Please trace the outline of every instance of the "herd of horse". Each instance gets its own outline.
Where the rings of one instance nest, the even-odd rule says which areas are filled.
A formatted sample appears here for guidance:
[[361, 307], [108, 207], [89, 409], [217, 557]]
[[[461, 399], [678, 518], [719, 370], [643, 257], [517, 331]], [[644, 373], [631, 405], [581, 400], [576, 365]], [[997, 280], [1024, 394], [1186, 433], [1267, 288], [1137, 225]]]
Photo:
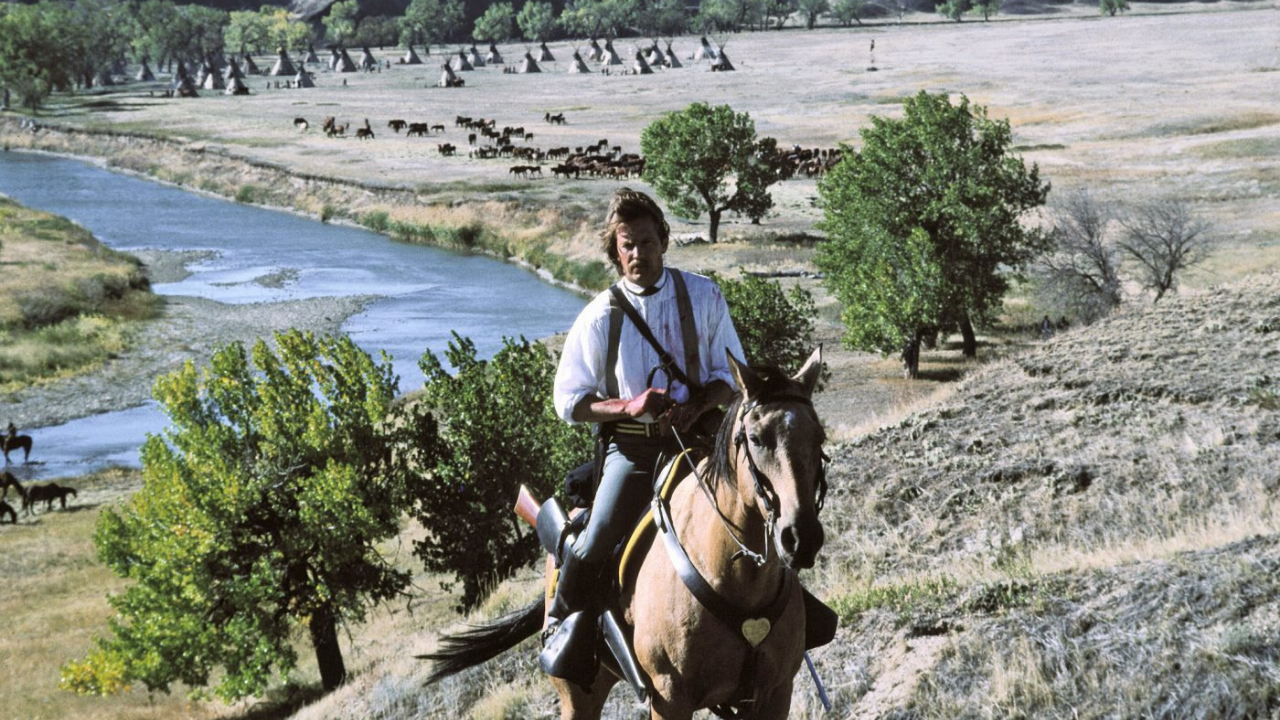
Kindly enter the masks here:
[[4, 518], [8, 517], [10, 522], [16, 524], [18, 513], [7, 501], [8, 493], [11, 486], [16, 492], [24, 515], [34, 515], [37, 503], [44, 502], [46, 511], [52, 511], [54, 501], [59, 501], [61, 509], [67, 509], [67, 496], [76, 497], [78, 493], [74, 488], [53, 483], [49, 483], [24, 487], [13, 474], [7, 471], [0, 471], [0, 523], [4, 523]]

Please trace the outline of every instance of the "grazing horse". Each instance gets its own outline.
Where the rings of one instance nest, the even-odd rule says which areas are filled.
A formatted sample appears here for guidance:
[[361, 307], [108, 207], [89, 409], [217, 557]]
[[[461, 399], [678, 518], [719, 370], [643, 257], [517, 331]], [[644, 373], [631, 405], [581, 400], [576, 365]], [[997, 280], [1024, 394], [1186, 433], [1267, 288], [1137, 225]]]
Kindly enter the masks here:
[[62, 509], [66, 510], [66, 495], [77, 496], [77, 492], [74, 488], [61, 486], [55, 483], [51, 483], [44, 485], [31, 485], [27, 489], [23, 504], [23, 511], [34, 515], [34, 504], [43, 501], [46, 505], [46, 511], [52, 510], [52, 503], [56, 500], [60, 501]]
[[10, 451], [21, 448], [24, 453], [24, 462], [28, 461], [33, 442], [31, 437], [27, 435], [11, 434], [0, 437], [0, 446], [2, 446], [6, 464], [11, 463], [9, 455]]
[[[820, 349], [793, 379], [773, 369], [752, 370], [731, 359], [731, 369], [741, 392], [728, 410], [710, 457], [698, 464], [694, 478], [677, 485], [669, 500], [654, 502], [659, 539], [635, 549], [640, 554], [634, 582], [626, 583], [610, 605], [629, 626], [639, 673], [636, 690], [647, 695], [652, 720], [689, 720], [697, 709], [748, 713], [753, 720], [774, 720], [788, 717], [794, 677], [803, 664], [805, 647], [826, 643], [834, 632], [833, 615], [800, 587], [795, 570], [812, 567], [825, 538], [818, 514], [826, 488], [822, 448], [824, 434], [810, 398], [821, 370]], [[490, 624], [441, 639], [441, 651], [424, 657], [437, 661], [428, 683], [488, 660], [538, 631], [544, 622], [547, 596]], [[610, 688], [621, 679], [618, 667], [605, 665], [589, 689], [564, 680], [551, 679], [560, 699], [562, 720], [599, 719]], [[825, 634], [816, 630], [826, 620]]]
[[10, 521], [13, 525], [17, 523], [17, 516], [16, 512], [12, 506], [0, 499], [0, 522], [2, 522], [4, 516], [8, 515]]
[[5, 471], [0, 473], [0, 501], [7, 499], [9, 487], [14, 487], [20, 500], [25, 500], [26, 493], [23, 487], [11, 473]]
[[305, 132], [309, 129], [309, 124], [305, 118], [301, 117], [295, 117], [293, 121], [294, 126], [301, 132]]

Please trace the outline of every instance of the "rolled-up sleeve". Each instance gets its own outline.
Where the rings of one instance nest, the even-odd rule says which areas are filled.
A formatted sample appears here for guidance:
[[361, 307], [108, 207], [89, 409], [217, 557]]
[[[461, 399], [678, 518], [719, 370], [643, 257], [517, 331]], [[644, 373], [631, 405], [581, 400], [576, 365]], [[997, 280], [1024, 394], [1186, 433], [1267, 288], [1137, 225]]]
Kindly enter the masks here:
[[588, 395], [605, 396], [604, 384], [605, 346], [607, 339], [602, 336], [607, 329], [594, 302], [581, 312], [568, 334], [555, 375], [553, 396], [555, 408], [559, 416], [566, 421], [573, 422], [573, 409]]

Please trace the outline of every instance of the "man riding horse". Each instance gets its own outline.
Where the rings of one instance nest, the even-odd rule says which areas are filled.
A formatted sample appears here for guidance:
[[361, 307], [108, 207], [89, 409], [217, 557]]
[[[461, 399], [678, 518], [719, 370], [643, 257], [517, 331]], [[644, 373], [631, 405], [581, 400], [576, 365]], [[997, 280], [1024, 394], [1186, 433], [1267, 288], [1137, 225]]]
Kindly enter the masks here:
[[568, 335], [555, 379], [554, 404], [565, 421], [598, 423], [604, 453], [589, 523], [565, 550], [540, 662], [548, 674], [589, 687], [597, 672], [593, 652], [603, 573], [615, 548], [650, 505], [657, 464], [680, 450], [672, 430], [687, 434], [705, 414], [729, 403], [736, 393], [728, 356], [744, 357], [720, 287], [706, 277], [666, 267], [663, 260], [669, 244], [669, 229], [661, 209], [645, 194], [622, 187], [614, 196], [601, 237], [602, 249], [622, 278], [612, 287], [594, 298], [578, 317]]
[[18, 434], [16, 426], [11, 422], [9, 422], [6, 431], [6, 435], [0, 438], [0, 448], [3, 452], [6, 464], [10, 462], [9, 452], [21, 448], [24, 453], [24, 462], [28, 462], [30, 453], [32, 446], [32, 440], [30, 436]]

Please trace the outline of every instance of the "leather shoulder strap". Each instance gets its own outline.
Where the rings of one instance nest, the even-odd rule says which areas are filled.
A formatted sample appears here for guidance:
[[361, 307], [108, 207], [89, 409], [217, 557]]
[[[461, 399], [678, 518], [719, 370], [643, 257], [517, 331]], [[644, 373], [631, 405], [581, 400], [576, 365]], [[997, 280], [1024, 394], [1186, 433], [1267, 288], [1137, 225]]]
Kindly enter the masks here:
[[673, 377], [693, 390], [697, 390], [700, 386], [692, 382], [675, 360], [658, 341], [647, 324], [635, 308], [623, 295], [622, 289], [615, 285], [610, 288], [613, 301], [632, 322], [645, 340], [649, 343], [658, 355], [662, 366]]
[[617, 292], [611, 292], [609, 299], [610, 308], [609, 315], [608, 340], [606, 358], [606, 389], [608, 398], [615, 399], [620, 397], [619, 381], [617, 371], [623, 315], [623, 310]]
[[681, 325], [685, 364], [684, 368], [687, 376], [694, 378], [700, 376], [700, 355], [696, 322], [689, 293], [683, 277], [683, 273], [676, 269], [671, 269], [670, 273], [676, 294], [677, 304]]

